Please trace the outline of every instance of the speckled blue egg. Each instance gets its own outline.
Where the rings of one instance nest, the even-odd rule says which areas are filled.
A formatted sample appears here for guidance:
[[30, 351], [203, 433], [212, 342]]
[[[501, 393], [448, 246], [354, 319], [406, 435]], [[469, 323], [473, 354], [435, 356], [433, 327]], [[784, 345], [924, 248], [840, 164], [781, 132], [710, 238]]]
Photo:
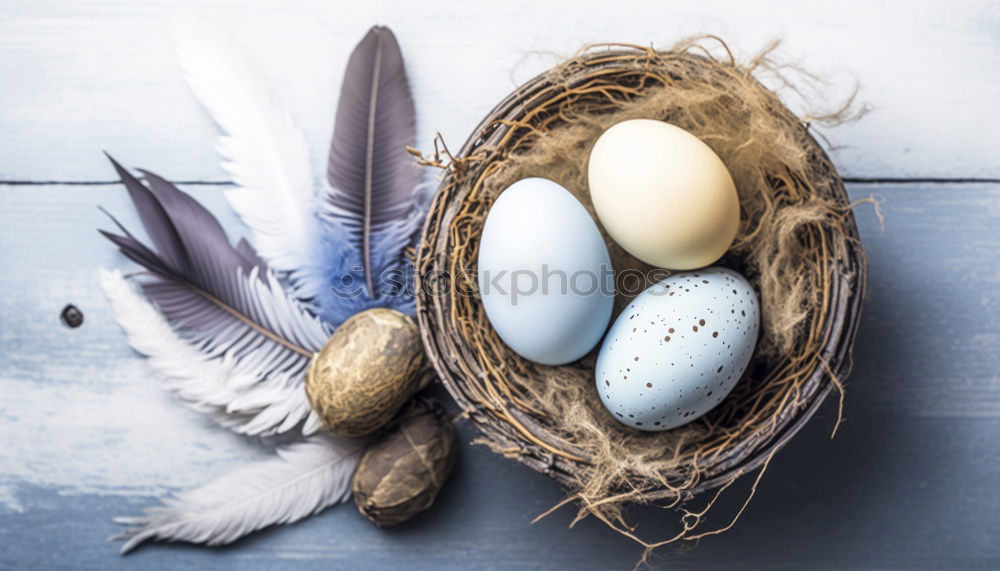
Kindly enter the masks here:
[[595, 370], [596, 386], [603, 404], [616, 419], [629, 426], [643, 431], [663, 431], [684, 425], [704, 415], [727, 396], [742, 376], [752, 356], [758, 336], [759, 320], [758, 299], [750, 283], [739, 273], [719, 266], [691, 272], [675, 274], [649, 288], [634, 299], [623, 311], [609, 330], [600, 350]]
[[580, 359], [594, 348], [602, 337], [611, 319], [614, 297], [614, 277], [607, 247], [594, 221], [581, 203], [567, 190], [553, 181], [542, 178], [528, 178], [516, 182], [501, 193], [487, 215], [480, 241], [477, 276], [480, 294], [487, 317], [502, 340], [519, 355], [544, 365], [561, 365]]

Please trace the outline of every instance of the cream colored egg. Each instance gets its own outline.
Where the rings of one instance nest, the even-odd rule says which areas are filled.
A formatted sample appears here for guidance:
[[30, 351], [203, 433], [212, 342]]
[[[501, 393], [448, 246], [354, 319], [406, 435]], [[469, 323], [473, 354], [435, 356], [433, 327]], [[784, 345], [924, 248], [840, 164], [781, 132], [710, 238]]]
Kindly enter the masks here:
[[724, 163], [708, 145], [687, 131], [666, 122], [637, 118], [614, 124], [599, 137], [590, 154], [588, 170], [590, 194], [598, 217], [610, 236], [633, 256], [654, 266], [680, 270], [704, 267], [718, 260], [729, 248], [737, 233], [739, 221], [739, 201], [734, 182]]

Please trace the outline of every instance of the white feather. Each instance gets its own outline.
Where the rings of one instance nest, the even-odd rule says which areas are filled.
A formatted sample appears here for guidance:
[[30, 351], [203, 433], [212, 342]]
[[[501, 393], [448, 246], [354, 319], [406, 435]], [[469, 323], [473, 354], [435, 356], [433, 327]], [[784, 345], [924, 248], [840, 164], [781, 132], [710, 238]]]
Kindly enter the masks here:
[[305, 418], [304, 432], [311, 434], [319, 428], [318, 419], [311, 409], [299, 379], [294, 381], [287, 377], [258, 378], [258, 363], [250, 359], [236, 360], [229, 353], [213, 354], [200, 350], [184, 339], [172, 328], [160, 312], [135, 289], [117, 270], [111, 271], [100, 269], [100, 282], [114, 309], [116, 320], [125, 332], [131, 347], [145, 356], [161, 384], [195, 409], [209, 414], [219, 423], [243, 434], [266, 435], [290, 430]]
[[180, 541], [213, 545], [228, 544], [252, 532], [271, 525], [291, 523], [346, 500], [351, 494], [352, 477], [365, 446], [364, 441], [335, 438], [327, 435], [317, 435], [277, 451], [277, 457], [248, 466], [199, 489], [183, 492], [165, 500], [161, 506], [146, 508], [144, 516], [132, 518], [116, 518], [117, 523], [133, 526], [115, 538], [127, 540], [121, 550], [124, 554], [146, 540]]
[[[274, 334], [308, 353], [318, 352], [330, 337], [332, 330], [305, 309], [302, 303], [285, 292], [275, 275], [268, 269], [262, 270], [258, 265], [245, 274], [240, 268], [232, 286], [243, 299], [252, 301], [255, 308], [251, 315]], [[311, 355], [289, 350], [285, 345], [271, 342], [265, 343], [259, 337], [250, 350], [246, 328], [240, 324], [234, 324], [230, 327], [221, 329], [216, 326], [190, 330], [190, 339], [214, 356], [239, 350], [241, 362], [253, 370], [261, 372], [262, 379], [282, 375], [290, 382], [301, 384], [302, 374], [308, 366]]]
[[174, 19], [173, 32], [179, 63], [192, 90], [225, 134], [218, 139], [217, 149], [224, 158], [223, 166], [239, 187], [226, 192], [226, 196], [233, 208], [252, 230], [254, 246], [271, 267], [282, 273], [290, 273], [308, 264], [317, 222], [312, 213], [314, 189], [308, 148], [304, 136], [294, 123], [289, 112], [269, 92], [265, 84], [221, 31], [195, 21]]

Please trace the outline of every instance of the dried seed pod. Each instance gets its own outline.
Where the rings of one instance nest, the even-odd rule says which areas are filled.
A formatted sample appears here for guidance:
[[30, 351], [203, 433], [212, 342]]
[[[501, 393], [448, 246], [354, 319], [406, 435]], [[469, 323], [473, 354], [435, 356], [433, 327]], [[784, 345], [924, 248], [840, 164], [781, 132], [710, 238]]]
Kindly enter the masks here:
[[306, 377], [306, 390], [310, 403], [329, 431], [348, 437], [358, 437], [370, 434], [387, 424], [407, 400], [419, 389], [426, 378], [425, 358], [418, 327], [413, 320], [404, 314], [394, 310], [378, 308], [357, 313], [342, 324], [311, 362]]
[[454, 429], [450, 421], [444, 417], [444, 410], [438, 403], [428, 404], [418, 400], [403, 412], [395, 425], [369, 446], [361, 460], [354, 477], [353, 487], [355, 502], [360, 512], [379, 527], [389, 527], [402, 522], [431, 506], [453, 467], [456, 449]]

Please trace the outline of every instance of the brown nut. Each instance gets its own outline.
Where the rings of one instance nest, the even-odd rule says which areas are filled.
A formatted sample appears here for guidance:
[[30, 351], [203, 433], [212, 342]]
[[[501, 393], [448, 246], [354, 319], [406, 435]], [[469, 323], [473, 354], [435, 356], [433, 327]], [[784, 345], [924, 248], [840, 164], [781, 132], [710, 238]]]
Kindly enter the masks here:
[[361, 460], [354, 477], [353, 487], [355, 502], [360, 512], [380, 528], [396, 525], [430, 507], [444, 484], [453, 466], [456, 452], [454, 427], [444, 416], [443, 408], [437, 402], [431, 405], [416, 401], [403, 412], [396, 424], [369, 446]]
[[311, 405], [330, 432], [349, 437], [359, 437], [371, 434], [389, 422], [401, 407], [419, 388], [425, 363], [424, 353], [418, 327], [411, 318], [395, 310], [378, 308], [357, 313], [344, 322], [321, 350], [313, 358], [306, 375], [306, 392]]

